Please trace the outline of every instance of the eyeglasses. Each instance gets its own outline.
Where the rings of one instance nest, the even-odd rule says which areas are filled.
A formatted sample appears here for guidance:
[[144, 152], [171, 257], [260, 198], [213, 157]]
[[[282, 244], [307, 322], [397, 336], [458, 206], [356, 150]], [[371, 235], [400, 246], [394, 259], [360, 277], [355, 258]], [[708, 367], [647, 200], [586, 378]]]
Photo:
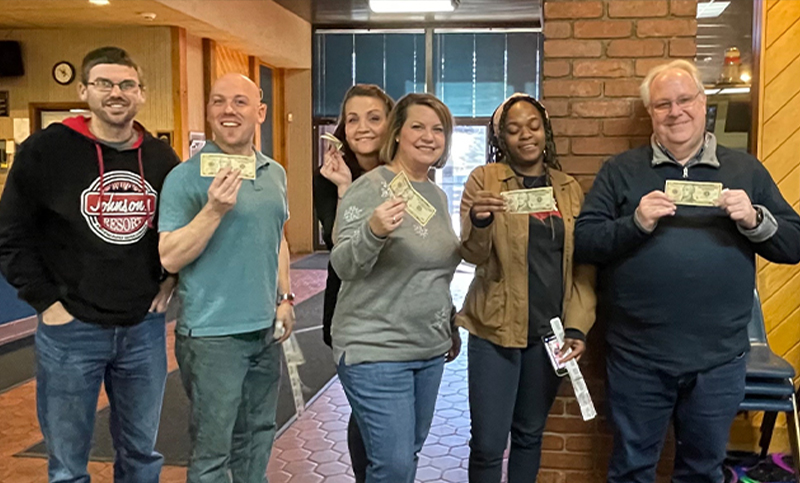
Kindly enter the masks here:
[[98, 91], [105, 92], [109, 92], [113, 90], [114, 86], [118, 86], [121, 92], [128, 92], [143, 86], [134, 80], [125, 80], [118, 83], [115, 83], [107, 79], [99, 78], [92, 82], [86, 82], [86, 85], [94, 86]]
[[674, 103], [679, 109], [684, 110], [690, 107], [698, 97], [702, 91], [698, 91], [694, 96], [683, 96], [674, 101], [669, 100], [665, 100], [651, 105], [652, 108], [657, 114], [664, 115], [670, 112]]

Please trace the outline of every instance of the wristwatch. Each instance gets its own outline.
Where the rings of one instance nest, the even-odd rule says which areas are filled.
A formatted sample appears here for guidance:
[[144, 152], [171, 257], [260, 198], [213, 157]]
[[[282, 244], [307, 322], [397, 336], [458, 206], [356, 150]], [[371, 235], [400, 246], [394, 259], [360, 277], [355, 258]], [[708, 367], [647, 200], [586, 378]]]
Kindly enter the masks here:
[[756, 207], [755, 209], [757, 214], [755, 227], [758, 227], [762, 222], [764, 218], [764, 214], [762, 209], [760, 207]]
[[277, 305], [281, 305], [284, 301], [289, 301], [290, 305], [294, 305], [295, 295], [294, 293], [290, 292], [288, 293], [279, 294], [277, 300]]

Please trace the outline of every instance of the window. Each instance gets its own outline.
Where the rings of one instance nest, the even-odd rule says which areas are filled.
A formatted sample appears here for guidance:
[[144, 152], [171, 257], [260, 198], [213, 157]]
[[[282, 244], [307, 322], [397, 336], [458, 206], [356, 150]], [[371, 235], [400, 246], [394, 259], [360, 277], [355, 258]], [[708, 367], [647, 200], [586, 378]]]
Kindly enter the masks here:
[[471, 172], [478, 167], [485, 164], [486, 146], [486, 125], [456, 125], [452, 139], [451, 156], [444, 168], [436, 171], [436, 182], [447, 194], [450, 215], [453, 227], [457, 234], [460, 234], [460, 205], [464, 186]]
[[474, 32], [470, 33], [438, 33], [434, 35], [434, 62], [435, 94], [446, 103], [456, 117], [488, 117], [503, 100], [515, 92], [525, 92], [539, 98], [541, 34], [534, 32], [508, 33]]
[[356, 83], [376, 84], [385, 90], [395, 100], [410, 92], [425, 92], [425, 35], [421, 33], [316, 33], [315, 38], [315, 97], [314, 108], [315, 116], [335, 118], [339, 116], [340, 104], [347, 90]]

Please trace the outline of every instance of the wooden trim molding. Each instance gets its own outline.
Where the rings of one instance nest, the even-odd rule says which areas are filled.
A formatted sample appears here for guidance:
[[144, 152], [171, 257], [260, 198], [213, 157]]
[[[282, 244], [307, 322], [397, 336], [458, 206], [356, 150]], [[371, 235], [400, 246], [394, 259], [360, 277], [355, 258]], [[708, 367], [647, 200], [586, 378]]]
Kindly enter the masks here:
[[[207, 38], [202, 38], [203, 64], [203, 78], [204, 104], [205, 107], [208, 103], [211, 88], [216, 72], [216, 60], [215, 56], [216, 44], [214, 40]], [[209, 140], [213, 140], [213, 134], [208, 123], [204, 123], [206, 139]]]
[[753, 63], [751, 85], [751, 130], [749, 142], [750, 153], [761, 160], [761, 124], [763, 117], [763, 100], [764, 94], [761, 80], [764, 74], [763, 70], [762, 61], [764, 55], [765, 43], [763, 38], [765, 34], [765, 25], [767, 10], [764, 4], [764, 0], [753, 0], [752, 47]]
[[188, 94], [187, 61], [187, 33], [184, 28], [176, 27], [171, 27], [171, 38], [172, 44], [171, 53], [172, 67], [173, 121], [173, 148], [181, 159], [189, 158], [188, 133]]
[[273, 158], [286, 169], [288, 162], [286, 158], [286, 139], [288, 131], [285, 101], [285, 69], [271, 67], [273, 75], [273, 105], [268, 107], [272, 111], [273, 121]]
[[[261, 88], [260, 63], [255, 56], [248, 56], [248, 76], [256, 85], [260, 90]], [[261, 132], [260, 128], [255, 129], [254, 144], [257, 151], [261, 152]], [[269, 115], [269, 105], [268, 107], [267, 115]]]
[[29, 103], [28, 107], [29, 111], [29, 118], [31, 133], [37, 132], [42, 128], [40, 114], [43, 111], [66, 111], [74, 109], [83, 109], [88, 110], [89, 108], [87, 104], [82, 102], [46, 102], [44, 103]]

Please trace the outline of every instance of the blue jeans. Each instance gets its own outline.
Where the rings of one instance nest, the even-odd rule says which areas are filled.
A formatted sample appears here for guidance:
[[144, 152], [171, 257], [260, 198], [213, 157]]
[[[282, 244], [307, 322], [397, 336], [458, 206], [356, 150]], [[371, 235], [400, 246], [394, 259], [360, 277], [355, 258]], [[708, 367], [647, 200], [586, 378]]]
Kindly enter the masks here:
[[608, 414], [614, 428], [614, 441], [608, 476], [608, 483], [654, 483], [656, 475], [656, 469], [671, 418], [675, 429], [676, 450], [672, 483], [719, 483], [723, 481], [722, 465], [725, 457], [730, 428], [744, 395], [746, 359], [743, 355], [727, 363], [703, 372], [673, 376], [653, 371], [646, 371], [615, 355], [612, 348], [607, 357]]
[[88, 483], [90, 479], [87, 469], [100, 387], [104, 382], [110, 405], [110, 429], [115, 450], [114, 481], [120, 483], [158, 483], [163, 457], [154, 450], [159, 423], [167, 370], [164, 314], [150, 314], [140, 323], [130, 327], [107, 328], [77, 320], [58, 326], [48, 326], [40, 322], [35, 337], [37, 364], [37, 409], [39, 422], [48, 451], [48, 473], [50, 483]]
[[362, 434], [369, 462], [367, 469], [366, 483], [413, 483], [417, 467], [418, 455], [427, 437], [432, 422], [436, 400], [444, 368], [444, 356], [422, 361], [398, 362], [379, 362], [344, 365], [344, 355], [338, 366], [337, 371]]
[[469, 399], [471, 415], [471, 432], [469, 466], [469, 482], [474, 483], [497, 483], [501, 482], [503, 457], [511, 433], [511, 444], [508, 462], [508, 483], [535, 482], [540, 468], [542, 438], [546, 421], [562, 380], [553, 370], [542, 341], [538, 340], [523, 349], [502, 347], [470, 334], [468, 342], [468, 357]]
[[266, 469], [276, 431], [276, 410], [281, 369], [280, 346], [273, 338], [274, 332], [272, 328], [254, 332], [227, 336], [207, 337], [176, 336], [176, 354], [184, 387], [191, 402], [190, 427], [191, 452], [187, 477], [187, 483], [262, 483], [266, 481]]

